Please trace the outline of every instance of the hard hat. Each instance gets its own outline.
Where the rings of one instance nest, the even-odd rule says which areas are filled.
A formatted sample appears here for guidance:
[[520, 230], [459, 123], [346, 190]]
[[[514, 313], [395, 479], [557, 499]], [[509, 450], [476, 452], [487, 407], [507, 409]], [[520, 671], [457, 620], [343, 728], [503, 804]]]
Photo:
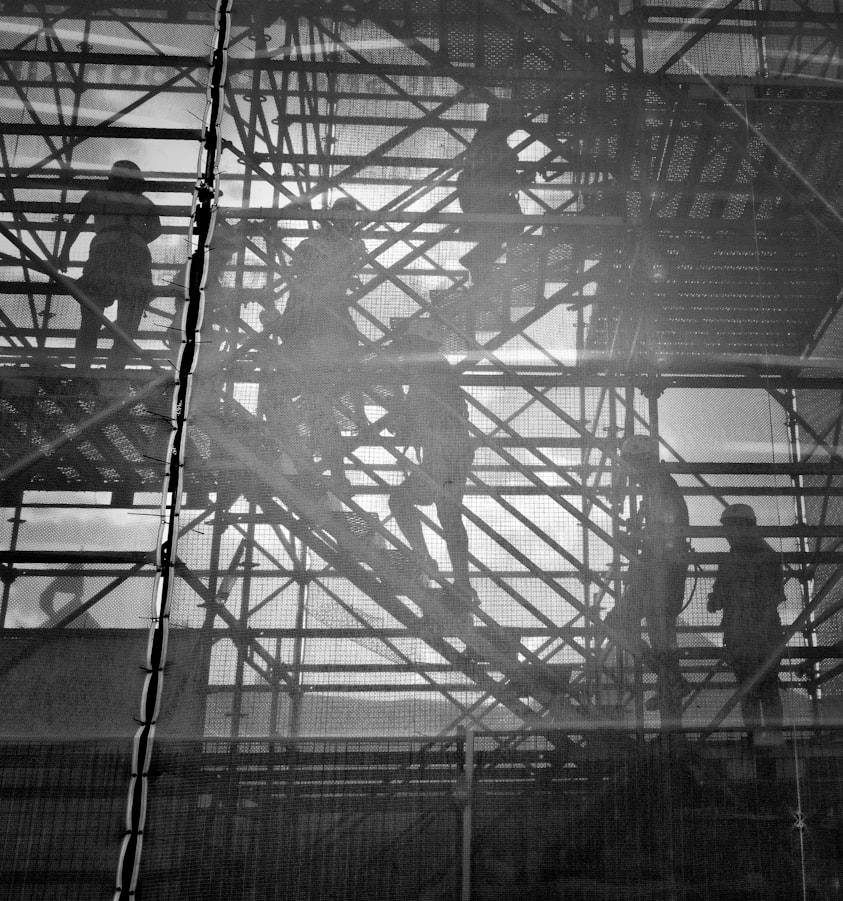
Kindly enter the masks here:
[[442, 344], [443, 338], [441, 328], [434, 322], [427, 318], [418, 318], [409, 322], [403, 332], [403, 336], [419, 339], [438, 346]]
[[108, 190], [124, 191], [134, 193], [141, 193], [145, 187], [145, 181], [138, 165], [129, 159], [116, 161], [109, 172]]
[[639, 458], [653, 458], [658, 459], [659, 454], [658, 443], [652, 438], [648, 436], [639, 434], [630, 436], [622, 442], [620, 449], [620, 454], [623, 459], [628, 460]]
[[359, 211], [359, 204], [353, 199], [349, 197], [342, 197], [335, 200], [331, 206], [332, 211], [340, 210]]
[[722, 523], [728, 520], [741, 520], [746, 521], [752, 524], [757, 524], [757, 518], [754, 510], [750, 505], [742, 503], [731, 504], [725, 507], [721, 514], [720, 521]]
[[118, 177], [142, 180], [141, 169], [137, 164], [130, 160], [119, 160], [113, 164], [110, 173], [110, 177]]

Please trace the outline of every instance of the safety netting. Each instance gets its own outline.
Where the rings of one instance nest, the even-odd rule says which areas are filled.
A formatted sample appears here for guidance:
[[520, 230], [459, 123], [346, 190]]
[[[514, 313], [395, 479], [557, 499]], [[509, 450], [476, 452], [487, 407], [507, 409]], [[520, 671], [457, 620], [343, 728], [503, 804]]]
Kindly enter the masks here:
[[840, 219], [838, 9], [833, 0], [644, 5], [620, 0], [444, 0], [121, 5], [20, 3], [9, 3], [0, 37], [0, 278], [0, 758], [0, 894], [7, 898], [298, 899], [699, 898], [841, 898], [839, 728], [840, 700]]

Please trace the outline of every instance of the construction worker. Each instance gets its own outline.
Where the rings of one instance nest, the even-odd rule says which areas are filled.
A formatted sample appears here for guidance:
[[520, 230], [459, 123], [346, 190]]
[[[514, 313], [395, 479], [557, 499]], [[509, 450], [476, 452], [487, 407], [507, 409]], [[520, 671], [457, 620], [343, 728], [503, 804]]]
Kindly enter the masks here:
[[630, 561], [628, 586], [606, 618], [607, 625], [630, 636], [630, 642], [637, 645], [641, 619], [645, 621], [658, 679], [656, 696], [649, 706], [661, 708], [663, 715], [668, 705], [673, 713], [689, 687], [679, 669], [676, 621], [682, 609], [689, 558], [687, 533], [689, 522], [687, 505], [676, 482], [660, 465], [657, 441], [647, 436], [633, 435], [623, 442], [619, 453], [632, 479], [638, 484], [642, 496], [638, 521], [638, 555]]
[[398, 526], [426, 570], [437, 569], [424, 538], [418, 507], [434, 504], [452, 567], [458, 611], [468, 612], [477, 599], [469, 579], [468, 552], [468, 537], [462, 518], [462, 502], [474, 455], [474, 443], [468, 427], [467, 400], [456, 373], [441, 350], [442, 336], [439, 327], [427, 318], [412, 320], [395, 343], [408, 391], [395, 418], [395, 431], [397, 442], [417, 447], [421, 468], [410, 473], [390, 494], [389, 506]]
[[357, 233], [358, 225], [352, 216], [359, 208], [352, 198], [340, 198], [331, 206], [331, 212], [341, 214], [336, 218], [328, 219], [318, 233], [304, 240], [295, 250], [288, 268], [290, 296], [279, 324], [282, 339], [292, 345], [287, 349], [309, 364], [319, 362], [333, 365], [339, 360], [345, 362], [355, 355], [359, 346], [359, 334], [350, 311], [350, 290], [354, 287], [366, 253], [365, 244]]
[[777, 607], [785, 600], [783, 573], [778, 554], [759, 536], [755, 511], [747, 504], [738, 503], [726, 506], [720, 518], [730, 550], [719, 566], [713, 587], [708, 599], [708, 610], [712, 613], [722, 610], [722, 622], [726, 660], [736, 677], [739, 686], [746, 685], [767, 663], [769, 667], [759, 682], [745, 696], [741, 702], [743, 720], [756, 742], [780, 741], [783, 715], [779, 691], [778, 660], [771, 659], [783, 633]]
[[284, 428], [306, 433], [306, 441], [312, 452], [330, 472], [336, 488], [351, 490], [344, 472], [344, 454], [343, 429], [358, 430], [366, 423], [363, 391], [354, 385], [354, 376], [360, 362], [360, 335], [351, 313], [351, 291], [354, 287], [366, 253], [354, 215], [360, 208], [351, 198], [340, 198], [330, 208], [338, 217], [327, 220], [317, 234], [305, 240], [296, 248], [289, 265], [289, 298], [282, 314], [273, 330], [280, 338], [288, 362], [286, 383], [279, 388], [289, 396], [280, 406], [286, 411], [297, 410], [299, 422], [287, 422]]
[[[60, 270], [67, 271], [71, 249], [88, 220], [93, 217], [94, 235], [78, 286], [101, 313], [116, 301], [118, 306], [115, 324], [130, 337], [134, 337], [153, 294], [150, 245], [162, 232], [156, 205], [143, 194], [145, 183], [140, 168], [132, 160], [120, 160], [113, 165], [105, 188], [88, 191], [81, 200], [77, 211], [70, 222], [57, 263]], [[81, 308], [81, 321], [76, 343], [76, 364], [78, 369], [89, 369], [96, 350], [102, 320], [84, 304]], [[130, 348], [116, 336], [108, 361], [109, 368], [122, 367], [130, 356]]]
[[479, 127], [462, 157], [462, 168], [457, 180], [457, 196], [462, 212], [470, 214], [487, 214], [489, 222], [468, 223], [459, 230], [465, 238], [478, 243], [459, 260], [469, 271], [473, 285], [477, 287], [487, 282], [493, 265], [501, 255], [505, 246], [509, 248], [519, 240], [522, 230], [517, 223], [495, 222], [495, 217], [521, 214], [521, 208], [517, 198], [519, 188], [518, 157], [508, 143], [508, 138], [517, 126], [517, 117], [511, 105], [500, 103], [490, 105], [484, 124]]

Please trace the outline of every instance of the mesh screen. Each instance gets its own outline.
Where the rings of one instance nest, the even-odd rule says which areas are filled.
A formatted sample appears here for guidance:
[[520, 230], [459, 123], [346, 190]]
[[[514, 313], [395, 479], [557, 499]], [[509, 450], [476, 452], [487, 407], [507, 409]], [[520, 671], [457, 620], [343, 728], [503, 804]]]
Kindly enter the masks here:
[[[834, 1], [640, 6], [614, 0], [507, 0], [189, 5], [160, 1], [141, 6], [9, 4], [0, 41], [0, 168], [0, 656], [4, 898], [325, 898], [839, 898], [839, 701], [841, 181]], [[749, 505], [757, 522], [736, 537], [719, 519], [733, 505]]]
[[[142, 718], [141, 695], [149, 669], [148, 636], [156, 615], [155, 601], [165, 469], [169, 452], [174, 364], [179, 347], [188, 231], [207, 82], [206, 51], [214, 30], [208, 11], [171, 18], [161, 10], [54, 8], [49, 12], [20, 4], [5, 10], [0, 96], [7, 115], [0, 147], [3, 163], [2, 237], [3, 295], [0, 308], [0, 414], [2, 418], [3, 586], [0, 622], [4, 777], [2, 895], [9, 898], [103, 897], [114, 893], [124, 836], [135, 819], [129, 802], [131, 775], [138, 771], [132, 742]], [[162, 734], [193, 736], [199, 733], [194, 639], [173, 648], [166, 665], [173, 674], [158, 723]]]

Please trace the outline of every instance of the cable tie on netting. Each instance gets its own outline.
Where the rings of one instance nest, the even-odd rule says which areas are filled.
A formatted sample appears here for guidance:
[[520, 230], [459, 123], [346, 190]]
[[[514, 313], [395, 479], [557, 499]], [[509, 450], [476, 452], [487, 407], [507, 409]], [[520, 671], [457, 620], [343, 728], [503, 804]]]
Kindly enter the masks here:
[[793, 822], [791, 828], [796, 830], [801, 833], [807, 830], [808, 826], [804, 813], [800, 807], [799, 807], [790, 811], [793, 818]]
[[172, 418], [161, 413], [142, 406], [141, 409], [144, 413], [149, 415], [155, 418], [158, 418], [170, 424], [172, 423]]

